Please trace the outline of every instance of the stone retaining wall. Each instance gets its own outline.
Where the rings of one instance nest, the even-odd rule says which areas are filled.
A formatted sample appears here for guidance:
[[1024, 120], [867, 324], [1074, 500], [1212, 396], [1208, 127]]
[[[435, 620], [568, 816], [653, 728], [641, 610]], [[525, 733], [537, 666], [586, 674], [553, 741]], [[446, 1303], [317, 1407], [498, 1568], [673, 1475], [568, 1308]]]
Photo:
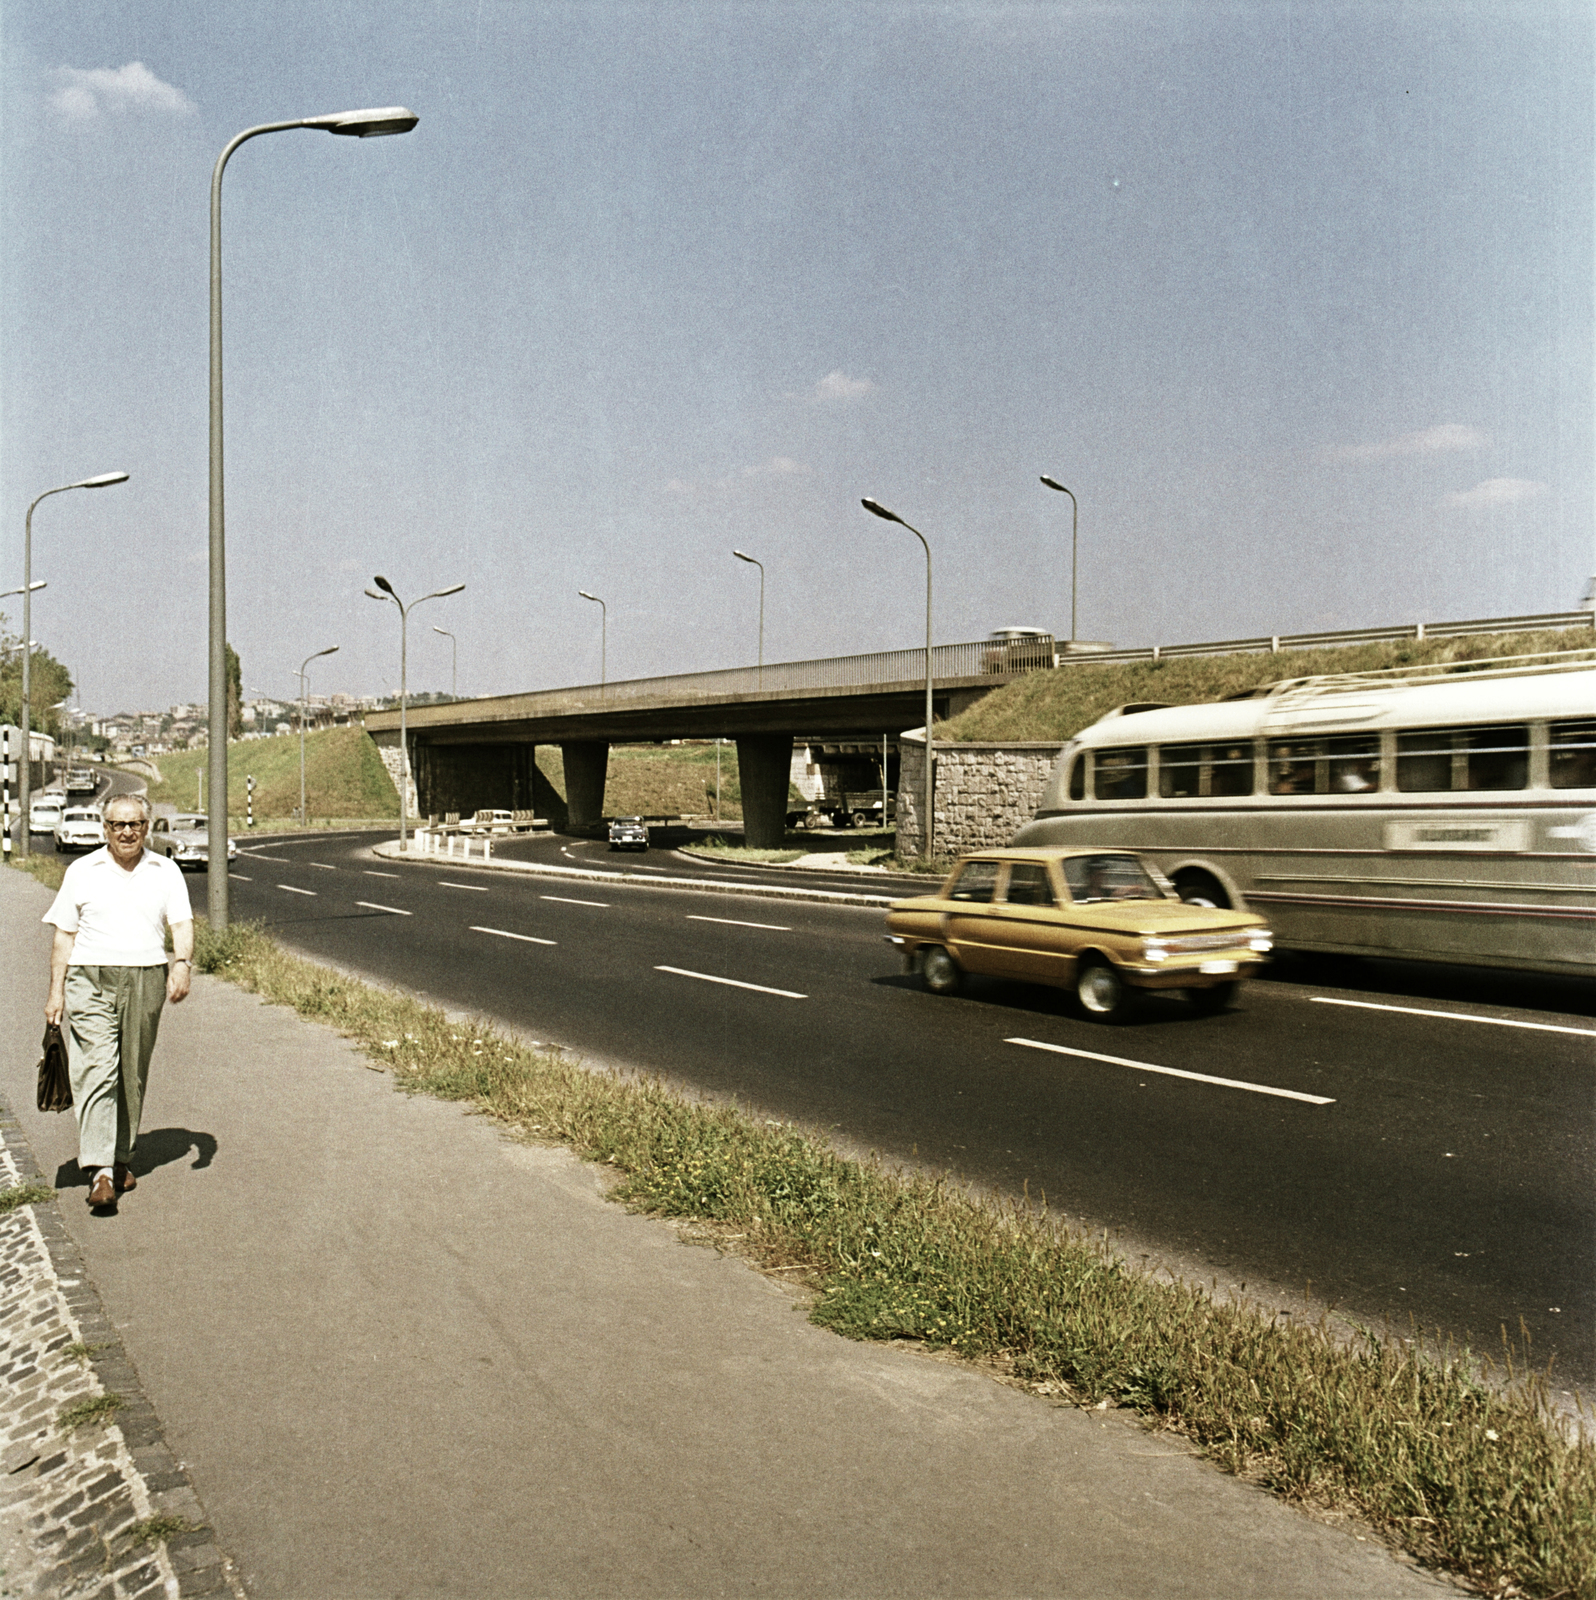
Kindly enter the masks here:
[[[932, 855], [940, 859], [1008, 843], [1019, 827], [1033, 818], [1063, 743], [939, 743], [934, 750], [933, 801], [935, 824]], [[900, 781], [897, 804], [897, 848], [900, 859], [914, 859], [923, 853], [924, 742], [922, 729], [900, 735]]]

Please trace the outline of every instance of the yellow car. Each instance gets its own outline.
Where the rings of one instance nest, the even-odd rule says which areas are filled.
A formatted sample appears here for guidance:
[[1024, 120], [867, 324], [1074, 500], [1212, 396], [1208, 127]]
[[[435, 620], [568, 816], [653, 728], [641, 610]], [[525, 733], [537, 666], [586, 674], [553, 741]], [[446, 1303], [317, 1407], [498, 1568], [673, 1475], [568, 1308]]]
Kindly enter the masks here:
[[987, 850], [960, 859], [936, 894], [895, 902], [887, 913], [888, 939], [935, 994], [955, 993], [967, 972], [1073, 989], [1088, 1017], [1113, 1022], [1128, 1016], [1142, 990], [1181, 989], [1204, 1014], [1225, 1009], [1243, 980], [1261, 968], [1272, 946], [1272, 934], [1258, 915], [1186, 904], [1157, 868], [1130, 851], [1052, 847]]

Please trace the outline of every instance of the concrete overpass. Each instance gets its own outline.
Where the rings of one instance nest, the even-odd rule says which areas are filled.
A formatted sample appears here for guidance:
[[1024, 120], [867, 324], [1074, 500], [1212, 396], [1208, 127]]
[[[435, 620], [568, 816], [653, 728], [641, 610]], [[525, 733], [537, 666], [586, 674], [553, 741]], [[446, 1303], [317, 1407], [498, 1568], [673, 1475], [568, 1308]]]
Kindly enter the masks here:
[[[871, 739], [924, 723], [924, 650], [904, 650], [576, 687], [413, 707], [407, 718], [417, 813], [423, 816], [488, 807], [547, 811], [557, 798], [534, 764], [537, 744], [558, 744], [563, 755], [568, 825], [591, 825], [601, 819], [610, 744], [727, 737], [736, 741], [746, 836], [751, 845], [778, 846], [783, 839], [793, 743]], [[1015, 676], [1055, 665], [1057, 647], [1049, 636], [1019, 641], [944, 645], [933, 649], [933, 704], [937, 719], [952, 717]], [[365, 722], [397, 777], [399, 716], [396, 711], [366, 714]]]

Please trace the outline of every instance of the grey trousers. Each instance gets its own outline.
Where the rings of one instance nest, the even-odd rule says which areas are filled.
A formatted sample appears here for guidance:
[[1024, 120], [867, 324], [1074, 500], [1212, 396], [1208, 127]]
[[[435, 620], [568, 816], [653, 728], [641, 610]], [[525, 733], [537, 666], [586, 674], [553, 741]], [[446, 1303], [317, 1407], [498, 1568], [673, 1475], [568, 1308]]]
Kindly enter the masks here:
[[148, 1072], [166, 994], [167, 966], [140, 967], [68, 965], [65, 987], [69, 1072], [79, 1132], [79, 1166], [88, 1170], [129, 1162], [136, 1145]]

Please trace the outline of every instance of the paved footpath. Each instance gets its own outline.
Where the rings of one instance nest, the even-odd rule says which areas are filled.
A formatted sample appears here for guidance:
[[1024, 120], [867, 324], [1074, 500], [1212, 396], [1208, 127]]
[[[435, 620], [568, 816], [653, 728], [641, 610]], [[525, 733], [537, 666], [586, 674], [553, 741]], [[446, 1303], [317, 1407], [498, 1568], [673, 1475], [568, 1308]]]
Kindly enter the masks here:
[[[204, 976], [162, 1023], [136, 1166], [140, 1185], [112, 1218], [88, 1213], [71, 1119], [33, 1111], [33, 1079], [46, 981], [45, 892], [21, 874], [0, 869], [0, 1091], [58, 1200], [6, 1225], [4, 1266], [28, 1284], [27, 1307], [2, 1303], [8, 1335], [37, 1313], [41, 1339], [92, 1338], [59, 1309], [60, 1297], [97, 1292], [120, 1360], [103, 1387], [149, 1401], [129, 1435], [107, 1425], [74, 1442], [73, 1491], [121, 1496], [134, 1513], [173, 1493], [213, 1541], [174, 1542], [158, 1572], [111, 1588], [37, 1589], [40, 1561], [81, 1523], [67, 1492], [25, 1521], [0, 1500], [9, 1563], [0, 1593], [185, 1593], [228, 1584], [259, 1598], [840, 1595], [1399, 1599], [1457, 1592], [1348, 1531], [1311, 1521], [1120, 1415], [1078, 1412], [909, 1350], [847, 1341], [809, 1325], [792, 1294], [751, 1269], [603, 1200], [601, 1174], [560, 1150], [519, 1146], [458, 1106], [404, 1095], [331, 1032]], [[10, 1343], [0, 1393], [6, 1443], [96, 1382], [90, 1370], [58, 1363], [48, 1406], [24, 1380]], [[28, 1230], [59, 1233], [55, 1265]]]

